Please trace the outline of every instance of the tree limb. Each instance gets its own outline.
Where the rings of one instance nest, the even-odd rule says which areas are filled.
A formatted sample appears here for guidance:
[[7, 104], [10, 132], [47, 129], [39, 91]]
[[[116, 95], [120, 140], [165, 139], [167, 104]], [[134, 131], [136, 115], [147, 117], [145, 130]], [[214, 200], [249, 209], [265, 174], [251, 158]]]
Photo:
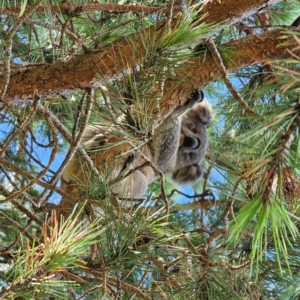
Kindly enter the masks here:
[[[72, 92], [77, 89], [83, 89], [101, 86], [101, 76], [111, 79], [115, 78], [125, 67], [132, 66], [132, 43], [139, 44], [141, 34], [145, 34], [156, 35], [158, 40], [164, 29], [165, 24], [162, 23], [155, 28], [147, 29], [142, 33], [131, 36], [131, 38], [122, 38], [113, 43], [103, 47], [100, 51], [81, 55], [73, 59], [66, 63], [60, 62], [49, 65], [42, 66], [18, 73], [11, 76], [6, 95], [4, 97], [4, 101], [10, 104], [17, 103], [23, 103], [33, 98], [33, 90], [37, 88], [40, 98], [48, 98]], [[224, 45], [229, 47], [237, 54], [230, 58], [234, 62], [232, 66], [226, 66], [227, 71], [234, 71], [246, 65], [260, 62], [266, 59], [275, 59], [283, 57], [284, 50], [293, 46], [288, 44], [281, 48], [276, 48], [280, 42], [276, 39], [282, 34], [277, 30], [254, 36], [250, 36], [241, 40], [230, 42]], [[207, 6], [203, 12], [208, 12], [203, 21], [209, 23], [223, 22], [224, 26], [239, 21], [232, 15], [240, 17], [238, 19], [244, 18], [270, 5], [270, 1], [260, 0], [253, 4], [254, 1], [238, 1], [228, 0], [219, 4], [214, 3]], [[189, 74], [193, 81], [193, 88], [200, 88], [212, 81], [218, 79], [221, 75], [214, 63], [212, 57], [206, 57], [200, 54], [200, 56], [187, 62], [187, 66], [184, 71]], [[165, 101], [173, 106], [179, 103], [174, 103], [174, 99], [178, 99], [178, 89], [176, 93], [170, 94], [169, 99]], [[146, 49], [140, 49], [139, 57], [146, 57]], [[0, 84], [3, 84], [4, 78], [0, 75]], [[272, 4], [279, 2], [279, 0], [273, 0]], [[77, 74], [85, 74], [84, 78]], [[228, 9], [228, 5], [235, 8]], [[136, 65], [140, 62], [137, 58]], [[214, 67], [213, 72], [211, 68], [212, 64]], [[191, 84], [187, 89], [191, 89]], [[180, 76], [183, 74], [176, 74]]]

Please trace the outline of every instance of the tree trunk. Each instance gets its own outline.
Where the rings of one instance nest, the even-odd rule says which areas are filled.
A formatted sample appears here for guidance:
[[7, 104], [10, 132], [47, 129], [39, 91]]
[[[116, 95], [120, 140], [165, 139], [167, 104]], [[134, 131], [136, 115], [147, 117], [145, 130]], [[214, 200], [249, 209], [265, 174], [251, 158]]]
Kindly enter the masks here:
[[[139, 46], [140, 35], [138, 34], [132, 37], [133, 41], [128, 43], [129, 38], [122, 38], [115, 42], [104, 47], [96, 53], [89, 53], [80, 55], [66, 63], [60, 62], [53, 64], [26, 70], [15, 74], [11, 76], [6, 95], [3, 100], [11, 104], [23, 102], [32, 99], [34, 90], [37, 90], [40, 98], [48, 98], [72, 92], [76, 89], [83, 89], [89, 87], [96, 87], [101, 85], [101, 77], [104, 76], [108, 79], [113, 78], [123, 70], [124, 64], [131, 66], [132, 56], [132, 42]], [[276, 38], [280, 36], [280, 31], [275, 31], [261, 36], [253, 37], [251, 36], [240, 41], [232, 42], [227, 45], [232, 45], [232, 50], [239, 54], [232, 59], [238, 61], [234, 64], [234, 68], [228, 67], [232, 71], [238, 69], [250, 63], [260, 62], [265, 59], [281, 58], [284, 51], [274, 51], [279, 42], [274, 43]], [[233, 0], [219, 2], [215, 1], [207, 5], [205, 12], [209, 14], [202, 20], [208, 23], [224, 22], [223, 26], [232, 24], [263, 9], [281, 1], [277, 0], [270, 1], [264, 0], [241, 0], [239, 1]], [[211, 81], [219, 78], [220, 74], [214, 66], [214, 73], [211, 68], [213, 62], [211, 58], [204, 60], [201, 56], [199, 59], [195, 59], [191, 62], [196, 62], [196, 67], [186, 70], [200, 78], [195, 87], [199, 88], [205, 85]], [[151, 28], [151, 35], [159, 31], [158, 38], [164, 29], [164, 22], [155, 28]], [[141, 49], [140, 56], [145, 56], [145, 49]], [[3, 84], [4, 76], [0, 76], [0, 85]], [[197, 72], [201, 67], [201, 73]], [[150, 30], [145, 30], [148, 34]]]

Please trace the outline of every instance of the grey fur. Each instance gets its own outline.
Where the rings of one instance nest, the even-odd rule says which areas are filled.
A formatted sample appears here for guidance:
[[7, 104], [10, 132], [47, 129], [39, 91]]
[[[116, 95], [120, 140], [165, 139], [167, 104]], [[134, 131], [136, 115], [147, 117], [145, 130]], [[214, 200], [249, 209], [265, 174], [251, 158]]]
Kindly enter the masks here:
[[[146, 165], [142, 166], [145, 162], [144, 154], [163, 174], [171, 173], [174, 181], [181, 185], [194, 184], [202, 175], [202, 170], [200, 166], [201, 161], [204, 159], [207, 146], [207, 130], [206, 128], [210, 121], [212, 111], [211, 106], [204, 97], [202, 91], [195, 90], [192, 96], [185, 105], [175, 110], [156, 131], [151, 142], [146, 145], [141, 149], [142, 155], [137, 154], [134, 167], [136, 170], [130, 175], [113, 185], [112, 191], [123, 197], [132, 198], [138, 198], [142, 197], [150, 183], [158, 176], [150, 165]], [[99, 126], [87, 126], [82, 145], [87, 149], [93, 149], [99, 147], [99, 143], [105, 142], [104, 134], [106, 130]], [[79, 168], [74, 159], [65, 170], [62, 177], [65, 182], [69, 182], [73, 174], [76, 174], [76, 168]], [[123, 169], [128, 168], [130, 164], [125, 160]], [[117, 177], [120, 174], [113, 174], [112, 179]]]

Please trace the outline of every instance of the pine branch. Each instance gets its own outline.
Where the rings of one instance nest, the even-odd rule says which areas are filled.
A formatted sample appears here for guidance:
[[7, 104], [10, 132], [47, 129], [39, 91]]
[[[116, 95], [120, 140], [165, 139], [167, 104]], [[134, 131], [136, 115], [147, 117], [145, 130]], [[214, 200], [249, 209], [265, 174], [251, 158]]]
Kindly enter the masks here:
[[245, 111], [247, 113], [251, 116], [252, 115], [258, 117], [259, 115], [254, 111], [249, 106], [238, 91], [236, 89], [231, 82], [227, 74], [226, 68], [219, 52], [213, 40], [211, 38], [206, 41], [206, 44], [216, 63], [221, 73], [222, 78], [228, 89], [231, 93], [232, 95], [237, 101]]
[[8, 32], [5, 41], [6, 46], [5, 50], [4, 65], [3, 69], [4, 71], [3, 80], [4, 81], [0, 82], [1, 87], [0, 92], [0, 102], [4, 101], [3, 100], [9, 84], [11, 71], [10, 68], [10, 62], [12, 54], [11, 52], [12, 50], [12, 39], [20, 25], [24, 22], [24, 20], [34, 12], [42, 2], [44, 0], [37, 0], [37, 2], [29, 8], [26, 9], [21, 16], [19, 16], [17, 20], [12, 27]]
[[[68, 16], [78, 16], [84, 13], [92, 12], [97, 11], [104, 11], [113, 13], [116, 12], [131, 12], [147, 14], [154, 13], [164, 13], [168, 12], [168, 8], [161, 6], [156, 6], [135, 5], [125, 4], [103, 3], [91, 3], [78, 5], [65, 3], [58, 5], [43, 6], [35, 10], [36, 13], [46, 13], [50, 11], [52, 13], [60, 13], [65, 14]], [[16, 6], [9, 6], [1, 8], [1, 13], [6, 14], [11, 14], [18, 15], [20, 12], [20, 7]], [[175, 6], [174, 9], [176, 12], [181, 11], [180, 6]], [[27, 6], [30, 7], [30, 5]]]
[[[62, 123], [53, 113], [49, 112], [48, 112], [51, 119], [53, 123], [56, 128], [62, 135], [70, 145], [74, 145], [74, 141], [72, 137], [72, 135]], [[81, 156], [85, 159], [91, 170], [96, 174], [98, 174], [98, 172], [95, 168], [93, 162], [87, 154], [84, 148], [78, 144], [77, 146], [77, 150]], [[40, 114], [45, 115], [46, 112], [44, 106], [43, 108], [42, 104], [38, 103], [37, 106], [37, 110]]]
[[[23, 99], [27, 99], [32, 97], [32, 88], [28, 89], [28, 87], [34, 87], [38, 90], [41, 98], [45, 98], [64, 93], [70, 92], [76, 88], [97, 87], [101, 82], [97, 75], [101, 69], [101, 74], [104, 74], [107, 80], [113, 78], [122, 71], [119, 67], [124, 68], [124, 62], [126, 62], [126, 68], [131, 65], [132, 57], [132, 43], [139, 45], [141, 34], [138, 34], [129, 38], [122, 38], [117, 41], [103, 48], [99, 52], [86, 54], [73, 59], [66, 64], [58, 63], [29, 70], [26, 74], [15, 74], [10, 79], [10, 83], [4, 100], [13, 103], [24, 102], [24, 100], [16, 99], [16, 95], [22, 95]], [[234, 67], [230, 68], [226, 67], [229, 72], [242, 67], [246, 64], [257, 63], [265, 59], [273, 59], [286, 57], [283, 46], [277, 50], [276, 46], [280, 43], [275, 39], [280, 37], [280, 31], [271, 32], [256, 36], [258, 38], [249, 37], [249, 45], [245, 39], [240, 46], [234, 42], [223, 45], [233, 48], [237, 55], [242, 54], [243, 59], [234, 57], [231, 59], [236, 62]], [[204, 55], [198, 59], [190, 60], [189, 66], [195, 64], [193, 69], [188, 68], [187, 72], [195, 70], [191, 76], [196, 88], [200, 88], [209, 82], [218, 79], [220, 75], [219, 71], [215, 73], [211, 71], [212, 62], [210, 57], [206, 62]], [[226, 8], [231, 0], [226, 2], [225, 7], [222, 6], [223, 1], [220, 5], [214, 5], [214, 11], [208, 10], [210, 14], [202, 20], [208, 23], [221, 22], [227, 20], [232, 24], [233, 20], [238, 21], [231, 17], [234, 13], [230, 11], [230, 18], [225, 12], [229, 12]], [[252, 14], [254, 7], [259, 10], [266, 6], [266, 0], [254, 5], [252, 1], [242, 1], [237, 5], [235, 0], [234, 6], [236, 15], [240, 17], [239, 12], [243, 12], [243, 17]], [[165, 24], [161, 23], [154, 28], [146, 29], [142, 35], [156, 36], [157, 43], [165, 29]], [[270, 48], [262, 53], [253, 54], [253, 45], [257, 45], [257, 52], [262, 48], [263, 42], [265, 47]], [[203, 70], [201, 76], [198, 81], [194, 80], [200, 76], [198, 69]], [[78, 74], [85, 74], [85, 79], [78, 78]], [[136, 65], [140, 64], [140, 59], [136, 57]], [[139, 56], [146, 56], [146, 52], [141, 52]], [[39, 84], [35, 79], [39, 78], [43, 84]], [[291, 45], [286, 45], [285, 48], [291, 48]], [[90, 68], [91, 65], [99, 67], [97, 68]], [[0, 77], [0, 84], [4, 78]], [[51, 77], [56, 74], [55, 80]], [[224, 26], [230, 25], [225, 22]], [[23, 77], [20, 81], [20, 75]]]
[[[158, 7], [138, 5], [129, 5], [101, 3], [93, 3], [77, 5], [73, 5], [65, 2], [63, 4], [57, 5], [44, 6], [36, 9], [36, 13], [43, 13], [47, 12], [58, 13], [62, 13], [68, 16], [78, 16], [83, 13], [97, 11], [120, 12], [133, 12], [146, 14], [155, 13], [169, 13], [169, 7]], [[233, 13], [227, 10], [228, 7], [234, 7], [233, 4], [237, 4], [237, 15], [248, 10], [250, 5], [252, 11], [261, 11], [283, 0], [274, 0], [270, 1], [260, 0], [255, 3], [248, 1], [234, 2], [231, 0], [225, 3], [208, 1], [205, 5], [202, 13], [207, 14], [207, 22], [212, 22], [211, 19], [217, 20], [216, 16], [222, 15], [226, 10], [227, 16], [223, 18], [226, 20], [230, 19], [231, 24], [237, 22], [232, 18]], [[9, 6], [1, 8], [1, 13], [11, 15], [19, 15], [20, 11], [20, 7]], [[173, 13], [184, 11], [187, 6], [184, 0], [180, 5], [173, 5]], [[203, 3], [198, 3], [189, 7], [192, 9], [200, 9]], [[243, 18], [248, 17], [245, 14]], [[31, 7], [29, 4], [27, 7]]]
[[[74, 134], [77, 127], [77, 125], [75, 122], [73, 130], [72, 137], [74, 141], [70, 144], [70, 148], [66, 155], [64, 160], [49, 182], [49, 184], [55, 185], [59, 179], [60, 179], [63, 172], [68, 164], [74, 156], [76, 153], [77, 149], [81, 142], [83, 134], [87, 126], [92, 109], [94, 99], [94, 94], [93, 90], [89, 90], [84, 96], [85, 99], [87, 96], [87, 101], [86, 108], [84, 113], [84, 117], [82, 121], [82, 125], [79, 131], [76, 135], [76, 137]], [[38, 200], [38, 206], [40, 206], [44, 205], [47, 199], [46, 197], [45, 197], [48, 190], [46, 188], [41, 195]], [[55, 128], [57, 128], [58, 123], [56, 122], [57, 123], [52, 123]], [[52, 119], [48, 115], [48, 119], [52, 122]], [[60, 129], [62, 124], [59, 124]], [[86, 153], [84, 157], [87, 157]], [[94, 165], [93, 167], [92, 171], [94, 169]]]

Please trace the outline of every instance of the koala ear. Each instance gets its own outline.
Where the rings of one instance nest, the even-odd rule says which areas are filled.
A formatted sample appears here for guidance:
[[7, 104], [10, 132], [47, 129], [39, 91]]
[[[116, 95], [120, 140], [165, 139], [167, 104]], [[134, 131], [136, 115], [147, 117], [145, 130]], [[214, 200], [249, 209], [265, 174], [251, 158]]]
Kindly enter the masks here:
[[210, 121], [211, 123], [212, 115], [212, 108], [210, 103], [205, 99], [203, 99], [203, 101], [197, 104], [193, 107], [193, 111], [196, 112], [197, 115], [201, 122], [205, 125], [209, 125]]
[[171, 179], [175, 182], [181, 185], [192, 185], [202, 177], [203, 173], [202, 169], [199, 164], [193, 164], [173, 171]]

